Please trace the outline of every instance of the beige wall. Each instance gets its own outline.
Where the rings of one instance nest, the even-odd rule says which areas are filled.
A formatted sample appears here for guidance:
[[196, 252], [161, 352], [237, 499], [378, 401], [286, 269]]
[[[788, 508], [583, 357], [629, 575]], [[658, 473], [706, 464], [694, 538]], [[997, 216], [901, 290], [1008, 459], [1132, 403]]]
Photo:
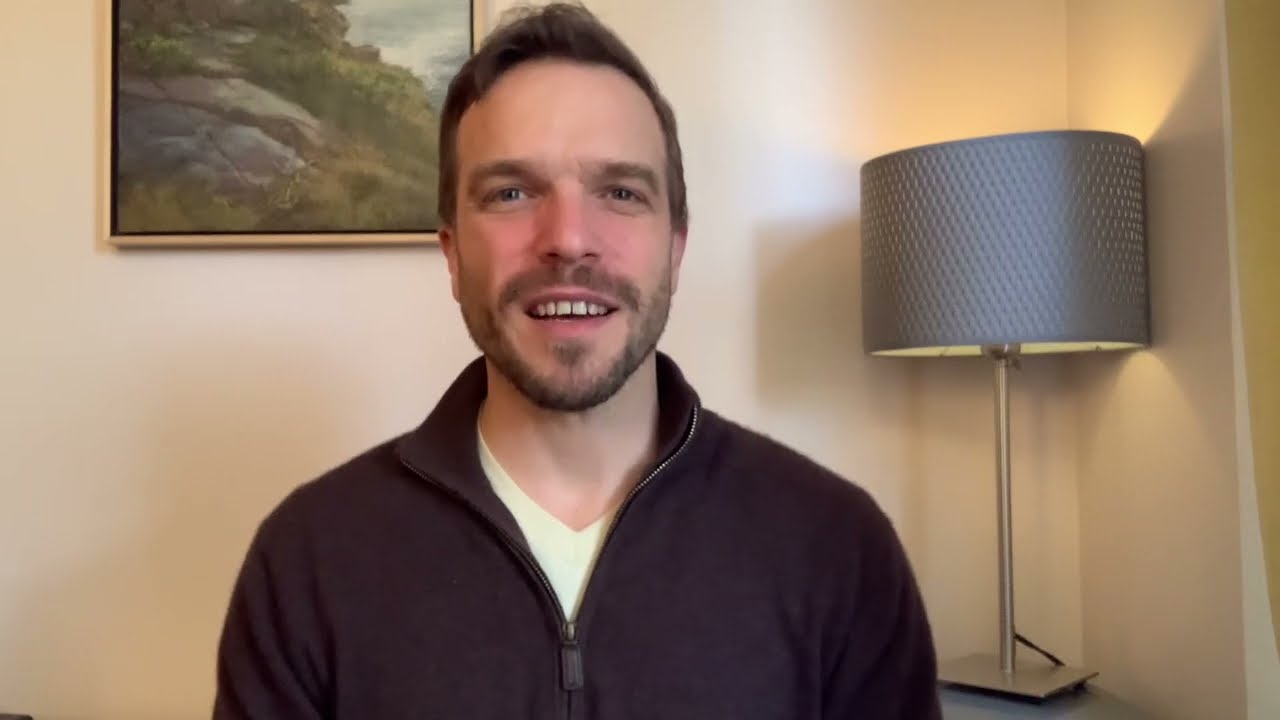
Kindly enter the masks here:
[[1132, 133], [1147, 143], [1154, 349], [1118, 362], [1096, 358], [1081, 364], [1075, 378], [1080, 398], [1078, 424], [1084, 656], [1103, 673], [1100, 682], [1167, 719], [1244, 718], [1245, 709], [1241, 568], [1227, 226], [1227, 194], [1220, 0], [1136, 0], [1120, 3], [1103, 0], [1068, 1], [1068, 94], [1072, 127], [1106, 127]]
[[1226, 5], [1230, 107], [1228, 112], [1231, 165], [1235, 296], [1234, 321], [1241, 484], [1240, 500], [1242, 533], [1248, 709], [1251, 720], [1280, 717], [1280, 657], [1277, 653], [1276, 619], [1280, 617], [1280, 448], [1274, 440], [1280, 435], [1280, 286], [1275, 280], [1280, 270], [1280, 208], [1275, 201], [1280, 195], [1280, 92], [1274, 76], [1280, 65], [1280, 48], [1275, 41], [1280, 32], [1280, 6], [1268, 0], [1228, 0]]
[[[94, 170], [98, 27], [86, 1], [8, 0], [0, 4], [0, 124], [0, 328], [0, 510], [0, 706], [31, 712], [43, 720], [196, 718], [208, 714], [215, 642], [229, 587], [250, 533], [262, 515], [289, 489], [362, 448], [415, 424], [473, 351], [449, 298], [444, 262], [434, 249], [113, 253], [96, 248]], [[858, 165], [876, 153], [948, 137], [1063, 126], [1067, 118], [1065, 20], [1063, 3], [986, 0], [964, 4], [827, 0], [738, 3], [601, 0], [589, 3], [636, 45], [672, 98], [682, 123], [694, 219], [684, 278], [664, 348], [679, 358], [712, 407], [781, 437], [870, 488], [900, 524], [919, 569], [944, 656], [991, 648], [995, 640], [994, 548], [989, 370], [983, 363], [912, 364], [864, 359], [859, 348], [857, 277]], [[1019, 592], [1022, 630], [1073, 660], [1081, 651], [1071, 404], [1061, 369], [1046, 361], [1017, 377]]]
[[446, 271], [435, 250], [166, 253], [114, 254], [95, 250], [96, 23], [91, 4], [80, 0], [13, 0], [0, 4], [0, 80], [3, 84], [0, 147], [0, 447], [0, 705], [46, 718], [173, 719], [206, 716], [212, 685], [212, 653], [229, 586], [251, 531], [266, 509], [298, 482], [417, 420], [471, 350], [448, 299]]

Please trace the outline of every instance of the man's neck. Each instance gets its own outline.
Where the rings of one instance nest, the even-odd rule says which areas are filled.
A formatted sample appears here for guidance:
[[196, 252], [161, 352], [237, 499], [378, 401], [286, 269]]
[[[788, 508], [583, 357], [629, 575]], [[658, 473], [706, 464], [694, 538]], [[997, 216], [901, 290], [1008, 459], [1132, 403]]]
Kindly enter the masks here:
[[492, 366], [488, 365], [488, 393], [478, 421], [486, 443], [503, 468], [530, 498], [571, 528], [580, 529], [615, 509], [654, 458], [657, 441], [658, 398], [655, 361], [652, 354], [609, 400], [590, 410], [574, 413], [551, 411], [535, 406]]

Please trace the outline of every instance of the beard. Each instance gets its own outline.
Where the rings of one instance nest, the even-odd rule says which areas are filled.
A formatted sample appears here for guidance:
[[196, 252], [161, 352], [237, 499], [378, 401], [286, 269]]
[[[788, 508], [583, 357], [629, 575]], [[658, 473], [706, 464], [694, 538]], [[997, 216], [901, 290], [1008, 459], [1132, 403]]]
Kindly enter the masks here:
[[[654, 351], [668, 319], [672, 295], [670, 262], [661, 274], [659, 284], [650, 295], [644, 296], [634, 283], [589, 265], [543, 266], [515, 277], [502, 288], [496, 303], [488, 304], [481, 286], [470, 281], [459, 261], [461, 313], [472, 340], [491, 363], [520, 392], [539, 408], [562, 412], [581, 412], [597, 406], [614, 396], [645, 359]], [[523, 313], [524, 299], [545, 288], [564, 285], [584, 288], [616, 299], [630, 314], [624, 346], [611, 358], [603, 358], [592, 367], [594, 340], [556, 340], [549, 348], [555, 369], [541, 374], [504, 329], [500, 318], [513, 306]]]

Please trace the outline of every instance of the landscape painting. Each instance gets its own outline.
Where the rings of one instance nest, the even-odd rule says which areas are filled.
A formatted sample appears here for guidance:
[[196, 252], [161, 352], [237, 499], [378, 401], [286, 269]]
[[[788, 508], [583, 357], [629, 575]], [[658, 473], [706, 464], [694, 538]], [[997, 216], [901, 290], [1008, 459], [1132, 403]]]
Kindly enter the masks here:
[[109, 194], [110, 236], [114, 244], [273, 244], [277, 242], [381, 242], [390, 237], [428, 239], [438, 228], [436, 205], [438, 119], [449, 81], [471, 54], [473, 37], [472, 0], [114, 0], [112, 10]]

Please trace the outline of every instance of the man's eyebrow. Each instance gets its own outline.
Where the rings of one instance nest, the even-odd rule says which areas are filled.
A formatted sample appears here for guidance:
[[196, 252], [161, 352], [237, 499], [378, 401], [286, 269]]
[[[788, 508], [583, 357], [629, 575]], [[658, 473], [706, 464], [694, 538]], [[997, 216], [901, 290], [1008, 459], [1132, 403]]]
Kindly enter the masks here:
[[522, 160], [502, 159], [480, 164], [471, 170], [468, 175], [466, 188], [468, 196], [475, 197], [483, 192], [483, 185], [495, 177], [504, 177], [526, 179], [534, 177], [536, 173], [531, 163]]
[[645, 185], [649, 192], [654, 195], [658, 195], [660, 186], [657, 172], [651, 167], [643, 163], [623, 161], [598, 161], [587, 164], [585, 169], [590, 177], [597, 181], [628, 180], [638, 181]]

